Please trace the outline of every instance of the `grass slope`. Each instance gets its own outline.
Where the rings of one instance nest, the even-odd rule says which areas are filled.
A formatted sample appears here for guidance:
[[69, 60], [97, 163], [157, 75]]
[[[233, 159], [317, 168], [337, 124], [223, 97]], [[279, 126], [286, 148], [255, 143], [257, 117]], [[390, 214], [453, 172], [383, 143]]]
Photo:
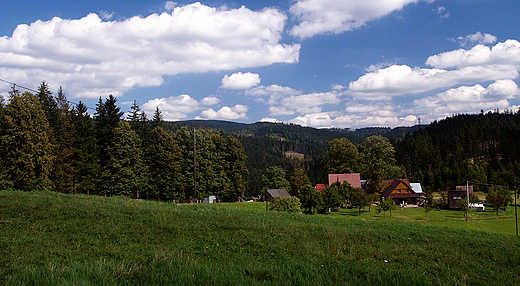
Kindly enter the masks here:
[[47, 192], [24, 193], [20, 192], [0, 192], [0, 284], [15, 285], [155, 285], [173, 284], [196, 285], [361, 285], [365, 284], [398, 285], [464, 284], [520, 284], [520, 240], [515, 236], [403, 222], [342, 217], [310, 216], [260, 211], [253, 206], [249, 209], [238, 209], [225, 204], [195, 205], [177, 205], [133, 200], [119, 197], [73, 196]]

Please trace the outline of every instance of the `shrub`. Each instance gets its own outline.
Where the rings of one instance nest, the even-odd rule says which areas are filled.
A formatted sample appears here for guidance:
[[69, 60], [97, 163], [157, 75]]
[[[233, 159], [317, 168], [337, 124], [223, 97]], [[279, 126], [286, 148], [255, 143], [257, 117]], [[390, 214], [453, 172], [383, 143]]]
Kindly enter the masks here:
[[277, 196], [273, 198], [272, 198], [269, 206], [269, 210], [295, 212], [297, 213], [301, 211], [300, 207], [301, 205], [299, 198], [295, 197], [281, 197]]

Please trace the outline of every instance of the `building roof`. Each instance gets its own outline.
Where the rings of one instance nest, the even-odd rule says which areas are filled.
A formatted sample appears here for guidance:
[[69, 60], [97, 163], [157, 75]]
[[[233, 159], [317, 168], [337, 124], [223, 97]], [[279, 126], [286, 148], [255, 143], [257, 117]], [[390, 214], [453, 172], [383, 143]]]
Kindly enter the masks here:
[[[466, 187], [465, 185], [463, 186], [456, 186], [456, 191], [461, 191], [466, 192]], [[468, 188], [468, 192], [472, 194], [474, 193], [473, 185], [469, 185]]]
[[324, 193], [326, 188], [324, 184], [317, 184], [316, 187], [316, 191], [323, 193]]
[[[410, 186], [405, 180], [399, 180], [394, 180], [390, 186], [381, 194], [382, 197], [401, 198], [416, 198], [420, 196], [419, 194], [415, 193], [413, 189]], [[406, 193], [392, 194], [392, 193], [402, 182], [407, 188], [407, 189], [412, 192]]]
[[346, 174], [329, 174], [328, 176], [329, 182], [329, 186], [338, 181], [342, 183], [346, 180], [352, 187], [357, 188], [361, 188], [361, 186], [360, 173], [352, 173], [348, 174], [344, 173]]
[[290, 197], [291, 195], [284, 189], [268, 189], [267, 192], [269, 196], [274, 197], [278, 196], [281, 197]]
[[422, 194], [424, 193], [422, 189], [422, 187], [420, 183], [410, 183], [410, 186], [414, 192], [418, 194]]

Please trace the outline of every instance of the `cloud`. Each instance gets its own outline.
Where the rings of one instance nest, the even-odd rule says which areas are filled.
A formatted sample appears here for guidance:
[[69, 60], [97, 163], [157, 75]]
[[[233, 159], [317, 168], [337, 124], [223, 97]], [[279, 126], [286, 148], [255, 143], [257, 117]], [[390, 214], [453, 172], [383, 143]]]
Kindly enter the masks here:
[[491, 48], [483, 45], [477, 45], [469, 50], [461, 49], [447, 52], [432, 56], [427, 59], [426, 64], [438, 68], [447, 68], [473, 66], [507, 65], [511, 66], [516, 65], [520, 65], [520, 42], [511, 39], [497, 44]]
[[[304, 114], [307, 113], [318, 113], [322, 111], [321, 106], [329, 104], [339, 104], [341, 101], [340, 97], [343, 93], [335, 89], [333, 91], [318, 93], [301, 94], [302, 92], [291, 88], [277, 85], [271, 85], [269, 86], [260, 86], [246, 91], [246, 95], [254, 96], [262, 99], [261, 101], [269, 105], [269, 109], [270, 115], [276, 116], [285, 115], [292, 115], [296, 113]], [[270, 98], [266, 101], [262, 98], [267, 96]]]
[[441, 19], [445, 19], [449, 18], [450, 14], [445, 7], [441, 6], [436, 9], [433, 10], [438, 14], [436, 15], [439, 15]]
[[463, 37], [462, 36], [457, 38], [459, 40], [461, 47], [466, 47], [470, 46], [475, 43], [480, 45], [493, 44], [497, 41], [497, 37], [487, 33], [483, 34], [479, 31], [480, 32]]
[[105, 20], [109, 20], [113, 18], [114, 12], [109, 13], [108, 11], [103, 11], [101, 12], [100, 13], [101, 18]]
[[508, 99], [512, 99], [520, 93], [517, 84], [511, 80], [497, 80], [486, 88], [479, 84], [472, 86], [462, 86], [439, 93], [435, 95], [415, 100], [413, 101], [417, 111], [429, 114], [434, 119], [441, 118], [452, 114], [472, 112], [477, 112], [484, 109], [493, 109], [497, 108], [504, 109], [510, 107]]
[[175, 121], [183, 119], [188, 118], [188, 114], [201, 110], [204, 106], [217, 105], [221, 100], [213, 96], [211, 96], [204, 98], [199, 102], [195, 99], [188, 95], [184, 94], [183, 95], [159, 98], [152, 99], [142, 105], [142, 109], [148, 114], [153, 114], [157, 107], [161, 110], [164, 120]]
[[453, 70], [417, 68], [412, 68], [405, 65], [395, 65], [387, 68], [366, 74], [349, 84], [349, 94], [356, 98], [367, 99], [389, 100], [394, 96], [419, 93], [425, 92], [440, 88], [445, 88], [457, 85], [491, 80], [506, 79], [512, 79], [518, 77], [518, 73], [515, 67], [507, 66], [474, 66]]
[[230, 120], [243, 119], [247, 119], [246, 113], [248, 110], [247, 106], [237, 104], [233, 107], [224, 106], [220, 110], [216, 111], [210, 108], [202, 112], [201, 115], [202, 118], [213, 120]]
[[373, 68], [366, 74], [349, 84], [349, 94], [358, 99], [379, 100], [388, 100], [395, 96], [410, 94], [414, 94], [461, 85], [473, 84], [486, 81], [515, 79], [519, 76], [520, 64], [520, 43], [515, 40], [508, 40], [491, 47], [478, 45], [468, 50], [462, 49], [447, 52], [432, 56], [427, 59], [426, 64], [434, 68], [414, 68], [404, 65], [394, 65], [381, 69]]
[[297, 37], [304, 38], [311, 37], [317, 34], [330, 33], [338, 34], [343, 32], [348, 31], [361, 27], [368, 21], [380, 18], [402, 8], [411, 3], [418, 3], [420, 0], [367, 0], [363, 1], [353, 0], [344, 0], [340, 1], [334, 0], [299, 0], [289, 8], [289, 12], [301, 23], [290, 30], [290, 34]]
[[177, 2], [170, 1], [166, 1], [165, 3], [165, 7], [163, 7], [167, 10], [166, 11], [170, 12], [174, 10], [177, 6]]
[[340, 99], [341, 93], [334, 91], [319, 93], [304, 94], [300, 95], [292, 95], [285, 97], [280, 101], [281, 107], [285, 110], [293, 110], [301, 114], [308, 113], [317, 113], [321, 112], [320, 106], [328, 104], [338, 104], [342, 101]]
[[215, 105], [221, 102], [222, 101], [218, 98], [214, 96], [208, 96], [210, 97], [206, 97], [201, 100], [201, 104], [207, 106]]
[[[103, 22], [98, 14], [90, 14], [80, 19], [71, 20], [56, 17], [48, 21], [37, 21], [29, 25], [19, 25], [14, 31], [11, 37], [0, 37], [0, 77], [9, 79], [20, 84], [28, 84], [45, 80], [52, 86], [63, 86], [69, 93], [72, 98], [85, 97], [97, 97], [111, 93], [117, 96], [135, 87], [157, 86], [164, 83], [163, 76], [194, 72], [204, 72], [266, 66], [276, 63], [298, 63], [300, 44], [287, 45], [279, 43], [288, 16], [276, 9], [268, 8], [258, 11], [253, 11], [243, 7], [237, 9], [213, 8], [197, 3], [184, 6], [175, 7], [171, 13], [153, 14], [144, 18], [137, 16], [121, 21]], [[172, 4], [166, 4], [167, 7], [173, 8]]]
[[276, 123], [280, 123], [280, 121], [279, 121], [275, 118], [263, 118], [258, 122], [263, 122]]
[[[246, 91], [246, 95], [256, 97], [258, 102], [264, 102], [271, 105], [279, 104], [279, 100], [287, 96], [293, 96], [302, 94], [302, 92], [293, 88], [276, 85], [271, 85], [267, 86], [258, 86]], [[262, 97], [270, 97], [267, 101]]]
[[222, 83], [221, 88], [228, 89], [249, 89], [260, 84], [260, 78], [258, 74], [254, 74], [249, 72], [245, 73], [239, 72], [231, 75], [232, 76], [225, 75], [223, 79], [222, 78]]

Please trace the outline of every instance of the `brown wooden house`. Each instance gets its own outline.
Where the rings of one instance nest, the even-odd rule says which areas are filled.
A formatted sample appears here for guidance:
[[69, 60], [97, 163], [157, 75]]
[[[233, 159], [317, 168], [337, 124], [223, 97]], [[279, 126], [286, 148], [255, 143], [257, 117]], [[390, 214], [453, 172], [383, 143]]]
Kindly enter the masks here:
[[457, 201], [461, 200], [466, 199], [466, 198], [468, 191], [470, 195], [473, 194], [473, 186], [469, 186], [467, 191], [465, 186], [457, 186], [455, 191], [448, 191], [448, 204], [450, 209], [460, 209], [461, 207], [457, 205]]
[[407, 181], [403, 180], [394, 180], [381, 195], [381, 197], [386, 198], [390, 198], [394, 200], [398, 204], [403, 204], [401, 203], [417, 205], [419, 202], [420, 195], [414, 192]]

